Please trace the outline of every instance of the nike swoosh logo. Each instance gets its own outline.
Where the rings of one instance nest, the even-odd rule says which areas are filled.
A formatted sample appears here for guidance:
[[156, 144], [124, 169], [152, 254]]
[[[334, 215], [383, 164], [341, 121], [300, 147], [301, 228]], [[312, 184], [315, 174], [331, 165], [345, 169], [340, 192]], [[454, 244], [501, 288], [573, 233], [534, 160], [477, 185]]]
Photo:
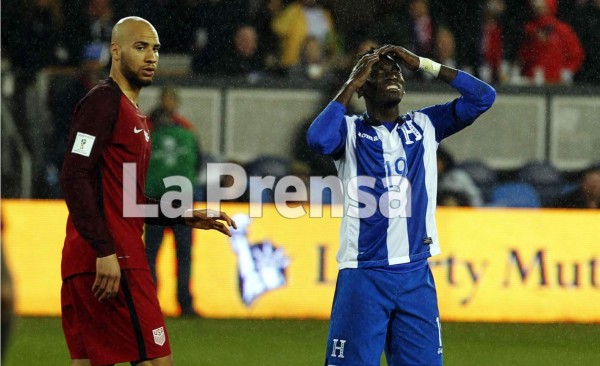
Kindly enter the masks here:
[[143, 131], [143, 129], [137, 129], [137, 127], [134, 127], [134, 133], [136, 133], [136, 134]]

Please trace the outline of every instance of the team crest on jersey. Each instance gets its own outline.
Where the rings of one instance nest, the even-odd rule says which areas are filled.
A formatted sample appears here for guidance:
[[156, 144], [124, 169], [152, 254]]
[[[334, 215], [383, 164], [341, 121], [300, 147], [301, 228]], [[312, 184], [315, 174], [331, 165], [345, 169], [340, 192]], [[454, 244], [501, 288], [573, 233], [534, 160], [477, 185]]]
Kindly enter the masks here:
[[345, 344], [347, 341], [343, 339], [333, 339], [332, 352], [331, 357], [344, 358], [344, 352]]
[[159, 327], [159, 328], [152, 330], [155, 343], [160, 346], [163, 346], [166, 341], [166, 335], [164, 331], [164, 327]]
[[237, 255], [238, 265], [239, 290], [241, 299], [246, 306], [250, 306], [255, 300], [263, 294], [269, 291], [274, 290], [285, 285], [287, 281], [286, 276], [286, 269], [289, 265], [290, 261], [283, 248], [279, 248], [273, 245], [270, 241], [266, 240], [258, 243], [251, 244], [247, 237], [248, 228], [252, 220], [247, 215], [239, 214], [232, 217], [238, 226], [238, 230], [232, 230], [232, 236], [230, 240], [233, 251]]
[[[416, 128], [411, 120], [407, 118], [405, 122], [400, 129], [400, 130], [403, 134], [405, 138], [405, 141], [407, 145], [413, 144], [416, 141], [420, 141], [423, 137], [420, 131]], [[413, 139], [414, 137], [414, 140], [411, 139], [411, 135]]]

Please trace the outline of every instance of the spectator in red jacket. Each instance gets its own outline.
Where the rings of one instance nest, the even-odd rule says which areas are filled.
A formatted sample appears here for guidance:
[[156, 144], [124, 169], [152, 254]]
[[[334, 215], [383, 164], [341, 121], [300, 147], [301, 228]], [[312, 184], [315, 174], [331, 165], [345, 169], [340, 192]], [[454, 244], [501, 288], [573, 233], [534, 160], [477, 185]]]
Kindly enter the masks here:
[[482, 59], [479, 71], [479, 75], [484, 81], [497, 83], [506, 81], [508, 78], [508, 63], [506, 60], [504, 48], [504, 37], [505, 31], [503, 22], [503, 18], [506, 8], [505, 0], [487, 0], [484, 6], [483, 13], [483, 20], [481, 32], [482, 34], [480, 46]]
[[570, 84], [583, 63], [584, 51], [577, 35], [569, 25], [559, 20], [556, 15], [558, 0], [529, 0], [535, 18], [526, 24], [524, 30], [524, 41], [520, 44], [519, 56], [523, 76], [531, 79], [537, 84], [556, 84], [560, 83]]

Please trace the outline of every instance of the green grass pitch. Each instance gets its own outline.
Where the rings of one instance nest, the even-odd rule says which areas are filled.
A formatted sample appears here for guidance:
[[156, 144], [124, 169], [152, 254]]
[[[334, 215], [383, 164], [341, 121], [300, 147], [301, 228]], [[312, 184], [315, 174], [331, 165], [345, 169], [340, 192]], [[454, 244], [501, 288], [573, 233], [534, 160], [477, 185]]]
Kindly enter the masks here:
[[[313, 320], [248, 320], [184, 319], [167, 318], [167, 326], [170, 333], [176, 366], [296, 366], [322, 365], [328, 325], [327, 321]], [[443, 324], [444, 348], [444, 364], [462, 366], [475, 365], [479, 366], [510, 365], [544, 366], [553, 365], [600, 365], [600, 324], [504, 324], [482, 323], [453, 323], [447, 322]], [[10, 335], [8, 349], [4, 355], [2, 365], [11, 366], [68, 365], [68, 354], [63, 337], [59, 318], [16, 318]]]

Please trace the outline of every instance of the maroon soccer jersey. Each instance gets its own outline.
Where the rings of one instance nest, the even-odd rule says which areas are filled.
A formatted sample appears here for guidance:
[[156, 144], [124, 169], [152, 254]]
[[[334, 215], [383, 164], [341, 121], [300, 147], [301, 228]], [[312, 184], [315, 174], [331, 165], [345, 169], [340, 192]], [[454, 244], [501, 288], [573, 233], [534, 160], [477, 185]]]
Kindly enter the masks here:
[[[144, 223], [144, 217], [124, 217], [123, 205], [124, 187], [124, 163], [135, 163], [135, 193], [130, 191], [124, 193], [139, 205], [146, 203], [143, 192], [151, 148], [150, 136], [145, 116], [110, 78], [101, 82], [80, 101], [75, 110], [71, 127], [68, 148], [61, 173], [61, 183], [69, 211], [62, 260], [62, 279], [81, 273], [94, 273], [96, 269], [96, 258], [116, 253], [121, 269], [148, 269], [142, 236]], [[134, 180], [131, 174], [128, 179]]]

